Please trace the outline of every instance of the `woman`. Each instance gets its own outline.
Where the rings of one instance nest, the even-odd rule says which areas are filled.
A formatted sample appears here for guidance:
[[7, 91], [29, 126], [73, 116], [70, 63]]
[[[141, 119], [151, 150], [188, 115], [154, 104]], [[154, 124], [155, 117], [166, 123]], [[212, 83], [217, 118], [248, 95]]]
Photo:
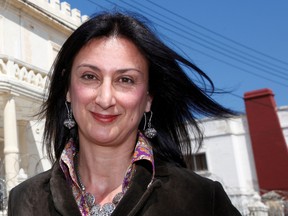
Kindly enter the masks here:
[[58, 55], [53, 68], [48, 98], [43, 106], [42, 117], [46, 119], [44, 138], [48, 153], [54, 164], [51, 170], [34, 177], [19, 185], [10, 192], [8, 215], [150, 215], [197, 215], [202, 216], [209, 215], [240, 215], [230, 201], [220, 184], [199, 176], [186, 168], [183, 152], [191, 153], [188, 131], [185, 126], [186, 121], [194, 126], [194, 135], [201, 141], [202, 135], [194, 115], [203, 114], [207, 116], [226, 117], [234, 114], [215, 102], [185, 74], [180, 64], [185, 65], [213, 85], [209, 78], [198, 68], [162, 43], [140, 19], [121, 13], [104, 13], [93, 17], [81, 26], [67, 39]]

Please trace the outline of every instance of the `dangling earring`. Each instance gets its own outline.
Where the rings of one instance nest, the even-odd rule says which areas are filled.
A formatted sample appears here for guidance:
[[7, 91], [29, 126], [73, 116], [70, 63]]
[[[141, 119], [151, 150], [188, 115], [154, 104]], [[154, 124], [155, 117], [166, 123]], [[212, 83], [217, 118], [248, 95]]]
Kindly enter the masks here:
[[148, 126], [146, 130], [146, 113], [144, 113], [144, 121], [145, 119], [144, 130], [143, 128], [144, 132], [144, 135], [148, 138], [152, 139], [153, 138], [157, 135], [157, 132], [155, 128], [152, 128], [151, 122], [153, 114], [152, 110], [151, 113], [148, 123]]
[[67, 118], [65, 119], [63, 124], [65, 124], [63, 125], [69, 129], [73, 128], [74, 127], [76, 123], [73, 118], [72, 115], [72, 107], [70, 110], [69, 108], [66, 100], [65, 103], [67, 111]]

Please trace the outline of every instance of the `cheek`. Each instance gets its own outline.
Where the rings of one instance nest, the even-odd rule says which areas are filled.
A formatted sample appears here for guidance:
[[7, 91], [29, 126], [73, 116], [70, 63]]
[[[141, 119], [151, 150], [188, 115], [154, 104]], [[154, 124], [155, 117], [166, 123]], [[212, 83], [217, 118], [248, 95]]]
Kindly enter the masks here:
[[136, 115], [136, 118], [142, 118], [142, 116], [146, 109], [147, 101], [147, 96], [142, 94], [136, 94], [130, 97], [123, 97], [123, 105], [132, 112], [131, 116], [132, 120], [132, 122], [135, 117]]
[[76, 107], [78, 106], [89, 102], [93, 96], [93, 90], [88, 88], [86, 88], [79, 86], [71, 86], [69, 91], [70, 93], [71, 102], [74, 107]]

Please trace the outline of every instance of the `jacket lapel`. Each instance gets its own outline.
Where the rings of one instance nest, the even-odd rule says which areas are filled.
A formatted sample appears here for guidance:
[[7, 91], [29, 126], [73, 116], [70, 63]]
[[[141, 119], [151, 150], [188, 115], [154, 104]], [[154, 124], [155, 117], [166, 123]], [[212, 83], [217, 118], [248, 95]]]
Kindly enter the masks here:
[[[152, 180], [152, 173], [151, 164], [145, 161], [139, 161], [135, 163], [136, 165], [134, 172], [135, 172], [133, 177], [131, 181], [133, 181], [132, 182], [129, 188], [124, 196], [114, 211], [112, 215], [112, 216], [116, 216], [131, 215], [131, 213], [135, 212], [135, 207], [141, 205], [141, 203], [149, 197], [150, 193], [150, 192], [147, 188], [149, 184]], [[146, 196], [143, 196], [145, 192]]]
[[72, 216], [70, 215], [77, 216], [81, 216], [81, 214], [78, 207], [71, 190], [67, 183], [64, 175], [60, 167], [59, 162], [56, 162], [52, 168], [52, 170], [50, 182], [50, 187], [51, 193], [55, 208], [59, 213], [61, 215], [66, 216]]

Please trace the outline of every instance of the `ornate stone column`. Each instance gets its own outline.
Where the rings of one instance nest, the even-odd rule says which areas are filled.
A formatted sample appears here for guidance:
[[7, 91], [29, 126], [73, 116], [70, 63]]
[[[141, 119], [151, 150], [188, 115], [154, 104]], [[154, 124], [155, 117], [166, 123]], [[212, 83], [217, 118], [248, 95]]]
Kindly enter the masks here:
[[19, 170], [19, 151], [18, 138], [17, 127], [16, 110], [15, 99], [13, 95], [9, 95], [6, 99], [6, 103], [4, 106], [4, 149], [5, 165], [6, 181], [7, 191], [9, 192], [13, 187], [17, 185], [18, 181], [17, 177]]

